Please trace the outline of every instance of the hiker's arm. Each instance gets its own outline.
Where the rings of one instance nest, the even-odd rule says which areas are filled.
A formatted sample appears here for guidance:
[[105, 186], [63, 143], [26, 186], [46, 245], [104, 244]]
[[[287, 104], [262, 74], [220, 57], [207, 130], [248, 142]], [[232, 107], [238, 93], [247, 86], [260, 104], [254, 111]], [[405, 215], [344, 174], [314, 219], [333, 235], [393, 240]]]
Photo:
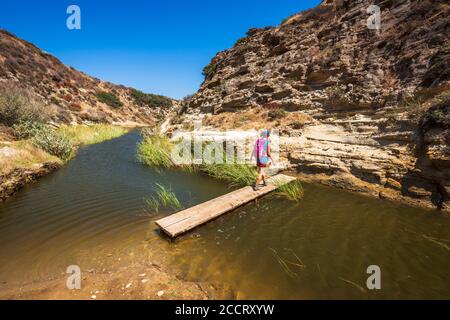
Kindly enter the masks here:
[[267, 153], [268, 157], [271, 159], [272, 163], [274, 162], [272, 157], [271, 154], [271, 149], [270, 142], [268, 146]]

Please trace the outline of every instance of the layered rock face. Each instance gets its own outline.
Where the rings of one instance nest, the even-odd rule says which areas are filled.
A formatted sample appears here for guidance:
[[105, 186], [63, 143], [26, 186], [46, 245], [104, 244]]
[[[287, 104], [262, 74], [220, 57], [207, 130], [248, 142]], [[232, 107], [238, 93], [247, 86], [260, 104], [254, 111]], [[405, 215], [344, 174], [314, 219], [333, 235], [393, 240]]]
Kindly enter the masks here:
[[[302, 124], [282, 124], [282, 156], [289, 161], [289, 166], [307, 179], [367, 193], [380, 197], [400, 200], [450, 211], [450, 133], [448, 125], [450, 93], [450, 4], [446, 1], [382, 0], [328, 0], [315, 8], [288, 18], [277, 28], [249, 29], [247, 37], [239, 40], [233, 48], [217, 54], [204, 70], [205, 80], [200, 89], [191, 100], [185, 112], [191, 116], [209, 114], [213, 117], [224, 112], [246, 112], [250, 109], [279, 109], [289, 113], [304, 113], [313, 119]], [[381, 8], [381, 30], [371, 29], [366, 23], [373, 13], [367, 11], [372, 4]]]
[[[0, 30], [0, 87], [7, 81], [17, 83], [29, 90], [54, 110], [54, 118], [55, 122], [75, 123], [91, 122], [132, 124], [146, 124], [154, 122], [158, 118], [163, 118], [171, 108], [165, 105], [151, 107], [145, 104], [146, 100], [142, 99], [136, 102], [136, 92], [131, 88], [106, 82], [96, 79], [65, 65], [52, 55], [44, 52], [32, 44], [19, 38], [4, 30]], [[107, 97], [114, 97], [113, 104], [104, 99], [99, 99], [99, 93]], [[142, 93], [137, 93], [139, 99]]]

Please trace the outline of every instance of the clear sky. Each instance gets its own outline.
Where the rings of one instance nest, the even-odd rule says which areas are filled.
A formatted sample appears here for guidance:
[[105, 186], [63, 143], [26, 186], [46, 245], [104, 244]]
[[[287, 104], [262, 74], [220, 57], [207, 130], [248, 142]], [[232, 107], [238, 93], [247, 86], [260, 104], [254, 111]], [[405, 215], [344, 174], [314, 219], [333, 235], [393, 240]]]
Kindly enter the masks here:
[[[66, 64], [95, 77], [116, 83], [134, 87], [143, 91], [161, 94], [176, 98], [180, 98], [197, 90], [203, 79], [201, 72], [203, 68], [217, 52], [229, 48], [252, 27], [277, 26], [285, 17], [320, 4], [320, 0], [121, 0], [46, 0], [32, 1], [16, 0], [2, 2], [0, 10], [0, 27], [9, 31], [54, 55]], [[81, 8], [81, 30], [68, 30], [66, 26], [67, 7], [73, 3]]]

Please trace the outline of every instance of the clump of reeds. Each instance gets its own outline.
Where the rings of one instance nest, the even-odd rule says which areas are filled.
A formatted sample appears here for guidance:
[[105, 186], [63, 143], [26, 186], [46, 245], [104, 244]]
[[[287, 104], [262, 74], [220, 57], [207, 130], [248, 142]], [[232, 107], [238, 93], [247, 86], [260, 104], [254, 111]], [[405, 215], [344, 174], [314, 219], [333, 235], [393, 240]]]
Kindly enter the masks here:
[[[257, 172], [256, 168], [247, 164], [237, 164], [235, 160], [231, 163], [227, 163], [225, 154], [223, 163], [219, 164], [212, 164], [186, 165], [178, 166], [171, 160], [171, 152], [173, 148], [172, 142], [166, 137], [154, 135], [146, 138], [138, 147], [138, 159], [143, 163], [147, 165], [158, 169], [162, 168], [167, 169], [177, 167], [191, 172], [198, 170], [204, 172], [213, 178], [227, 182], [230, 187], [238, 187], [249, 186], [255, 183]], [[304, 192], [300, 182], [295, 181], [286, 185], [279, 185], [277, 194], [283, 196], [292, 201], [298, 201], [303, 198]]]
[[292, 201], [300, 201], [303, 197], [304, 195], [304, 191], [302, 186], [300, 182], [298, 181], [294, 181], [292, 182], [284, 185], [280, 185], [277, 190], [277, 194], [282, 196]]
[[255, 168], [245, 164], [229, 164], [223, 163], [225, 164], [200, 165], [200, 170], [204, 172], [213, 178], [227, 182], [232, 187], [247, 186], [251, 185], [255, 182], [257, 175], [256, 169]]
[[156, 195], [150, 197], [145, 200], [148, 207], [156, 212], [159, 212], [160, 208], [170, 208], [174, 210], [181, 210], [182, 206], [175, 193], [169, 188], [164, 187], [163, 185], [157, 184], [156, 187]]
[[168, 138], [154, 135], [146, 138], [139, 144], [138, 149], [138, 160], [143, 163], [151, 167], [160, 168], [169, 168], [174, 167], [171, 157], [172, 144]]

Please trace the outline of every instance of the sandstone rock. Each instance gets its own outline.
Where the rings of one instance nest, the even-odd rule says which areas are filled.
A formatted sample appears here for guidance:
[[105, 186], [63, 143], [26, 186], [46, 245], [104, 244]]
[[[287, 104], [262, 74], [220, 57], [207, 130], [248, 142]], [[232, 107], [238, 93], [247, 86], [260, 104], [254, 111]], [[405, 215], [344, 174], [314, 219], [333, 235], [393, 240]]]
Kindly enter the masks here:
[[[211, 62], [217, 67], [216, 76], [206, 79], [187, 107], [187, 115], [223, 110], [239, 112], [242, 108], [263, 108], [274, 105], [289, 112], [300, 112], [313, 118], [311, 123], [301, 125], [293, 131], [294, 123], [284, 123], [279, 125], [289, 129], [282, 130], [281, 155], [291, 169], [310, 179], [354, 191], [367, 193], [374, 196], [438, 208], [448, 208], [448, 198], [438, 186], [450, 180], [450, 141], [448, 107], [445, 103], [426, 111], [429, 102], [423, 104], [414, 102], [427, 92], [430, 97], [450, 90], [449, 76], [445, 74], [449, 59], [446, 46], [449, 42], [450, 26], [447, 21], [450, 14], [450, 8], [439, 1], [423, 0], [387, 1], [379, 2], [382, 12], [383, 32], [366, 29], [367, 7], [374, 3], [369, 0], [348, 1], [326, 0], [317, 7], [293, 16], [277, 27], [250, 32], [248, 37], [233, 48], [219, 53]], [[424, 111], [426, 115], [418, 121]]]

